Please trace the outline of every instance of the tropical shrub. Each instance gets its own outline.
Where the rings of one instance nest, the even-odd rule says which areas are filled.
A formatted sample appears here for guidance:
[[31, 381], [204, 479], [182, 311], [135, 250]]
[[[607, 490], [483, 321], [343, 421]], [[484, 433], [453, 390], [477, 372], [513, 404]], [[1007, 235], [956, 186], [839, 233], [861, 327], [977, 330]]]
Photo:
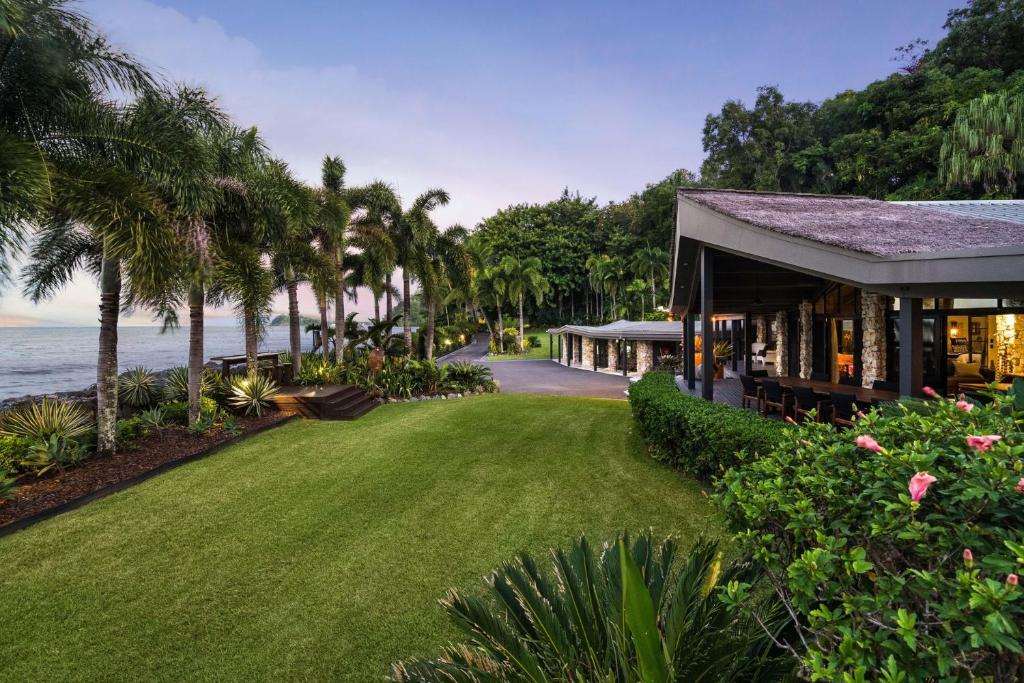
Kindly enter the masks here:
[[[448, 647], [438, 659], [401, 662], [392, 666], [392, 680], [401, 682], [502, 681], [686, 681], [782, 680], [794, 668], [753, 620], [734, 617], [717, 596], [716, 588], [730, 583], [754, 581], [749, 566], [734, 564], [723, 566], [717, 543], [699, 540], [689, 555], [677, 559], [678, 549], [672, 540], [655, 541], [648, 533], [632, 541], [626, 535], [596, 552], [583, 536], [568, 550], [553, 550], [551, 568], [545, 573], [532, 556], [524, 554], [498, 568], [488, 579], [489, 599], [480, 599], [451, 590], [441, 603], [468, 639], [465, 643]], [[750, 608], [776, 633], [783, 629], [782, 609], [757, 601]]]
[[774, 448], [780, 439], [784, 424], [767, 420], [752, 412], [709, 401], [681, 392], [676, 385], [674, 376], [668, 372], [654, 370], [629, 387], [629, 399], [634, 419], [655, 457], [703, 478], [718, 476], [728, 468]]
[[214, 425], [214, 414], [208, 413], [201, 413], [199, 419], [195, 422], [186, 426], [190, 434], [197, 435], [201, 435], [210, 431]]
[[156, 407], [146, 410], [139, 414], [139, 419], [145, 428], [161, 428], [167, 421], [164, 408], [160, 406]]
[[160, 390], [156, 376], [149, 370], [140, 365], [127, 371], [120, 376], [118, 382], [119, 400], [129, 407], [136, 408], [145, 408], [156, 402], [160, 397]]
[[539, 335], [527, 335], [527, 348], [541, 348], [541, 343]]
[[[159, 406], [163, 414], [163, 419], [165, 424], [173, 424], [186, 425], [188, 422], [188, 405], [187, 401], [168, 401]], [[201, 417], [208, 416], [212, 419], [217, 413], [219, 409], [217, 404], [213, 399], [206, 397], [202, 397], [200, 404], [200, 413]]]
[[235, 416], [230, 414], [225, 416], [221, 426], [224, 433], [230, 436], [237, 436], [243, 432]]
[[479, 389], [490, 390], [494, 385], [491, 369], [483, 364], [468, 362], [454, 362], [447, 365], [448, 380], [451, 384], [463, 390], [474, 390]]
[[13, 498], [16, 492], [17, 488], [15, 484], [15, 478], [11, 475], [15, 472], [0, 467], [0, 502]]
[[21, 463], [28, 458], [32, 450], [34, 442], [32, 438], [13, 436], [0, 437], [0, 471], [4, 471], [8, 473], [17, 473], [21, 467]]
[[[170, 369], [164, 378], [162, 391], [164, 401], [188, 401], [188, 368], [179, 366]], [[209, 369], [204, 369], [201, 376], [200, 389], [202, 397], [210, 397], [215, 399], [218, 394], [224, 395], [223, 381], [220, 373]]]
[[84, 437], [93, 430], [93, 422], [89, 412], [76, 404], [45, 399], [41, 402], [28, 404], [9, 410], [0, 417], [0, 435], [27, 437], [36, 440], [48, 440], [53, 434], [63, 439], [72, 439]]
[[332, 361], [325, 360], [322, 355], [316, 354], [304, 353], [300, 371], [293, 379], [298, 385], [309, 386], [320, 386], [328, 384], [337, 384], [342, 383], [342, 369]]
[[853, 429], [841, 431], [812, 422], [784, 429], [775, 448], [727, 473], [720, 483], [720, 501], [742, 548], [749, 550], [765, 570], [778, 597], [799, 615], [804, 673], [816, 680], [948, 681], [957, 680], [1018, 681], [1024, 674], [1024, 656], [1021, 648], [1024, 601], [1018, 577], [1024, 568], [1024, 437], [1021, 432], [1024, 413], [1013, 410], [1011, 397], [996, 397], [989, 407], [935, 397], [932, 401], [899, 403], [857, 418]]
[[28, 456], [22, 463], [22, 468], [40, 476], [55, 468], [59, 471], [63, 471], [66, 467], [75, 465], [87, 458], [89, 454], [88, 447], [72, 439], [65, 438], [53, 432], [49, 437], [35, 442]]
[[449, 388], [447, 365], [439, 365], [435, 359], [418, 361], [414, 360], [407, 361], [406, 369], [411, 374], [413, 394], [433, 394], [438, 393]]
[[262, 374], [258, 374], [251, 377], [245, 376], [237, 378], [231, 383], [231, 394], [227, 402], [234, 408], [242, 411], [246, 414], [253, 414], [259, 417], [271, 404], [273, 399], [278, 393], [278, 387], [272, 379]]
[[146, 426], [141, 417], [137, 416], [125, 419], [118, 420], [116, 426], [116, 442], [121, 446], [130, 446], [136, 442], [145, 435]]

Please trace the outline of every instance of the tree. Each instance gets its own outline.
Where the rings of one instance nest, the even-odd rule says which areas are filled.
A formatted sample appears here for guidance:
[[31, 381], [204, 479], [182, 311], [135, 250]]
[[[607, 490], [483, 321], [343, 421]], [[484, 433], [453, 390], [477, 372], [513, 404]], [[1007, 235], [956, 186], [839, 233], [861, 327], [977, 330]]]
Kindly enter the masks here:
[[462, 246], [468, 233], [462, 226], [454, 225], [441, 232], [429, 219], [423, 219], [417, 230], [410, 264], [415, 278], [419, 283], [426, 305], [426, 358], [432, 359], [438, 304], [452, 286], [463, 287], [468, 283], [470, 264]]
[[519, 315], [519, 341], [521, 348], [525, 340], [524, 311], [524, 299], [528, 296], [532, 296], [539, 307], [545, 295], [550, 291], [550, 285], [542, 273], [542, 264], [539, 258], [533, 257], [519, 259], [513, 256], [506, 256], [501, 262], [499, 268], [503, 271], [509, 298], [518, 301]]
[[[335, 346], [336, 362], [342, 364], [345, 341], [345, 256], [347, 248], [346, 237], [351, 212], [344, 190], [344, 176], [347, 169], [339, 156], [325, 156], [322, 163], [322, 177], [320, 193], [320, 235], [323, 248], [334, 267], [334, 286], [332, 294], [335, 302]], [[327, 358], [327, 334], [325, 326], [321, 334], [324, 344], [324, 357]]]
[[663, 249], [647, 245], [635, 253], [630, 263], [630, 267], [635, 275], [641, 278], [649, 278], [652, 300], [652, 310], [657, 307], [657, 280], [667, 276], [669, 269], [669, 254]]
[[946, 133], [940, 152], [941, 175], [949, 187], [958, 185], [969, 189], [978, 185], [985, 196], [1013, 197], [1024, 193], [1024, 91], [1014, 94], [1006, 92], [986, 94], [969, 102], [959, 110], [952, 126]]

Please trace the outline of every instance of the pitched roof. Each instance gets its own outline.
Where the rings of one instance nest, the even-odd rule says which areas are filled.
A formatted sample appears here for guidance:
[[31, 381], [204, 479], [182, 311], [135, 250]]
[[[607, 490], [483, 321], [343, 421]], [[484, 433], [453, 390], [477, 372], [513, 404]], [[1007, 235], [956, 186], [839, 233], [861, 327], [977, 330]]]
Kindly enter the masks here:
[[547, 330], [553, 334], [569, 333], [593, 338], [604, 339], [666, 340], [677, 341], [681, 338], [684, 324], [680, 321], [640, 321], [618, 320], [602, 326], [567, 325]]
[[1024, 248], [1024, 222], [1014, 222], [977, 210], [973, 213], [953, 212], [935, 207], [883, 201], [851, 196], [774, 193], [712, 189], [681, 188], [679, 196], [711, 210], [767, 230], [841, 248], [879, 256], [944, 252], [959, 252], [993, 248]]
[[1002, 220], [1020, 224], [1024, 224], [1024, 199], [1019, 200], [947, 200], [925, 201], [903, 201], [894, 203], [917, 208], [926, 208], [974, 218], [985, 218]]

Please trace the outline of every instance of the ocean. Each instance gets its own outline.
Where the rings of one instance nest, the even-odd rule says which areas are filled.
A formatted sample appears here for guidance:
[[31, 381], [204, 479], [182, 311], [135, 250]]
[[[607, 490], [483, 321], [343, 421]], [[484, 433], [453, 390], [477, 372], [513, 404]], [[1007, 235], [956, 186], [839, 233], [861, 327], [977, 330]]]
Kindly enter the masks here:
[[[0, 328], [0, 400], [24, 395], [81, 390], [95, 384], [99, 327], [20, 327], [16, 328]], [[118, 360], [121, 371], [141, 365], [154, 371], [187, 364], [189, 328], [185, 327], [162, 334], [159, 327], [126, 326], [119, 328]], [[212, 356], [244, 354], [244, 334], [239, 326], [208, 326], [205, 330], [205, 354], [207, 361]], [[260, 346], [260, 351], [283, 351], [288, 349], [288, 326], [267, 327], [265, 337]], [[303, 333], [303, 350], [309, 350], [312, 345], [312, 334]]]

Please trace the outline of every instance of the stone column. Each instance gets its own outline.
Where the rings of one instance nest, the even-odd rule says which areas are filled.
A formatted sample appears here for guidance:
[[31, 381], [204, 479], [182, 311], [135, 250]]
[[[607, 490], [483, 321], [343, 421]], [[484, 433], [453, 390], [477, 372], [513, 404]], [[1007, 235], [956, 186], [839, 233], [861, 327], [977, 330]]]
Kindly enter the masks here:
[[774, 327], [774, 331], [776, 342], [776, 364], [775, 368], [777, 376], [788, 376], [789, 372], [788, 363], [788, 334], [787, 313], [784, 311], [778, 311], [775, 316]]
[[582, 337], [582, 367], [589, 369], [593, 369], [594, 359], [594, 340], [589, 337]]
[[889, 307], [889, 298], [885, 295], [861, 290], [861, 319], [862, 337], [861, 346], [862, 385], [869, 388], [875, 380], [885, 381], [887, 361], [886, 352], [887, 345], [886, 334], [886, 317]]
[[619, 340], [608, 340], [607, 344], [608, 354], [608, 371], [615, 371], [619, 370], [618, 357]]
[[560, 363], [564, 365], [567, 364], [568, 358], [568, 346], [569, 340], [567, 334], [564, 333], [560, 335], [560, 354], [559, 359]]
[[799, 306], [799, 360], [800, 364], [799, 373], [800, 377], [806, 379], [810, 378], [812, 370], [812, 354], [813, 350], [812, 329], [813, 304], [808, 301], [802, 301]]
[[759, 315], [754, 318], [755, 334], [754, 342], [763, 344], [766, 343], [767, 333], [767, 322], [765, 316]]
[[653, 342], [649, 341], [636, 341], [637, 365], [637, 372], [641, 375], [649, 371], [653, 368]]

